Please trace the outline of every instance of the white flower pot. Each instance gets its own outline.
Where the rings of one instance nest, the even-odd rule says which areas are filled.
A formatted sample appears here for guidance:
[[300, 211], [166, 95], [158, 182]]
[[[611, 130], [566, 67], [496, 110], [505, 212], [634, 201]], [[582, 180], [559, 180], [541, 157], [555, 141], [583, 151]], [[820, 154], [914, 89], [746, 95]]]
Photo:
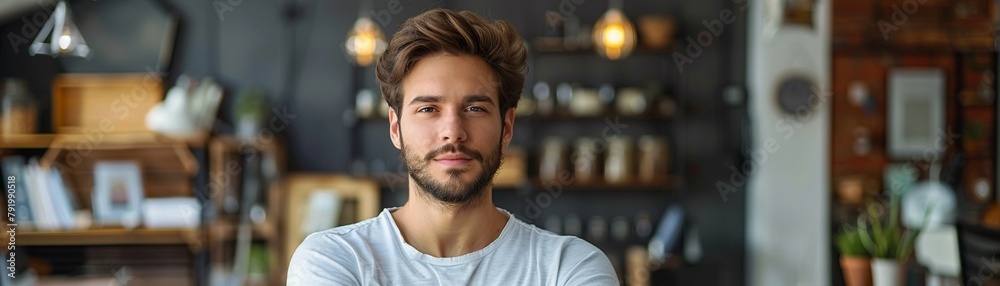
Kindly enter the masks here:
[[872, 273], [874, 286], [901, 286], [902, 270], [902, 266], [898, 260], [881, 258], [877, 258], [872, 261]]
[[261, 125], [259, 120], [254, 117], [250, 116], [242, 116], [236, 123], [236, 135], [238, 139], [245, 140], [251, 140], [255, 138], [261, 130]]

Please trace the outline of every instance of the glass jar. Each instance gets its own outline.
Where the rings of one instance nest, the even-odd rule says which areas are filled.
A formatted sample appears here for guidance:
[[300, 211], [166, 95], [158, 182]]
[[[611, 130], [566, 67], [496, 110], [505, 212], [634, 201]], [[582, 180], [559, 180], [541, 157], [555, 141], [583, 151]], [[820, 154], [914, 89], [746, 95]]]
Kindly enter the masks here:
[[564, 173], [568, 174], [567, 168], [565, 162], [565, 143], [557, 137], [548, 137], [543, 140], [540, 157], [539, 175], [540, 179], [543, 183], [550, 183], [561, 182]]
[[605, 161], [605, 179], [607, 183], [615, 184], [632, 183], [633, 163], [633, 150], [632, 141], [629, 137], [621, 136], [614, 136], [609, 139], [607, 157]]
[[7, 79], [4, 83], [4, 92], [2, 102], [2, 122], [3, 126], [0, 129], [4, 135], [11, 134], [28, 134], [37, 132], [37, 118], [38, 110], [37, 105], [33, 98], [28, 91], [26, 82], [21, 79]]
[[638, 142], [639, 156], [637, 156], [638, 160], [638, 173], [640, 182], [646, 184], [663, 183], [668, 175], [669, 155], [668, 144], [666, 138], [646, 135], [641, 137]]
[[589, 183], [593, 181], [597, 175], [598, 169], [598, 158], [599, 154], [598, 139], [590, 137], [584, 137], [576, 140], [576, 150], [571, 159], [573, 162], [574, 178], [576, 183]]

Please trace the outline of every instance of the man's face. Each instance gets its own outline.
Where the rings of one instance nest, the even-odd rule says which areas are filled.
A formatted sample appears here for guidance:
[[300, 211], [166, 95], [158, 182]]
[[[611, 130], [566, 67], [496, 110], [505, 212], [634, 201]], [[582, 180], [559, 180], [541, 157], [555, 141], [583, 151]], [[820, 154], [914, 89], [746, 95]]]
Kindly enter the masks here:
[[411, 177], [423, 191], [440, 201], [451, 203], [465, 203], [479, 196], [485, 187], [489, 185], [500, 164], [503, 150], [511, 140], [514, 109], [502, 114], [499, 105], [498, 85], [488, 65], [480, 58], [474, 56], [437, 54], [426, 57], [417, 62], [402, 82], [403, 100], [400, 110], [392, 110], [390, 116], [390, 134], [394, 145], [400, 149]]

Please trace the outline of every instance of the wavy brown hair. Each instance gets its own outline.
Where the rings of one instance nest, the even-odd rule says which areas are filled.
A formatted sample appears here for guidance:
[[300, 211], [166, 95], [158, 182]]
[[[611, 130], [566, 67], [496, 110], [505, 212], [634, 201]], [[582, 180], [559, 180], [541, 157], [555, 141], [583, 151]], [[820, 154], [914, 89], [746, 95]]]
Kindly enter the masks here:
[[488, 64], [496, 80], [498, 98], [502, 119], [504, 113], [517, 105], [524, 83], [527, 51], [522, 39], [513, 26], [503, 21], [488, 22], [474, 12], [442, 9], [433, 9], [407, 20], [394, 35], [387, 48], [376, 64], [376, 75], [383, 97], [396, 112], [398, 120], [403, 99], [402, 82], [417, 61], [427, 56], [442, 53], [457, 55], [468, 55], [480, 57]]

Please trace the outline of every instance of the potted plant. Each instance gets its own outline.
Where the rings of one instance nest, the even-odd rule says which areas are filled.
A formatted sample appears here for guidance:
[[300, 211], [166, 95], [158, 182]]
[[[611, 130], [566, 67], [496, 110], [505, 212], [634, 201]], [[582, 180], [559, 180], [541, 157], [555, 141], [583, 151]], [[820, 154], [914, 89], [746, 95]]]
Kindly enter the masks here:
[[234, 113], [237, 137], [243, 139], [250, 139], [255, 137], [260, 130], [264, 120], [264, 117], [267, 111], [267, 103], [262, 92], [258, 88], [252, 87], [244, 90], [236, 102]]
[[835, 243], [840, 253], [840, 263], [844, 276], [846, 286], [868, 286], [872, 285], [871, 258], [862, 240], [860, 231], [856, 226], [845, 225], [844, 230], [835, 236]]
[[913, 251], [913, 244], [920, 230], [903, 229], [899, 221], [899, 194], [890, 194], [888, 217], [884, 213], [884, 208], [878, 203], [869, 203], [865, 210], [865, 214], [858, 218], [858, 228], [860, 240], [868, 252], [873, 257], [872, 266], [873, 281], [875, 286], [900, 286], [902, 281], [903, 267], [904, 263], [910, 256]]

